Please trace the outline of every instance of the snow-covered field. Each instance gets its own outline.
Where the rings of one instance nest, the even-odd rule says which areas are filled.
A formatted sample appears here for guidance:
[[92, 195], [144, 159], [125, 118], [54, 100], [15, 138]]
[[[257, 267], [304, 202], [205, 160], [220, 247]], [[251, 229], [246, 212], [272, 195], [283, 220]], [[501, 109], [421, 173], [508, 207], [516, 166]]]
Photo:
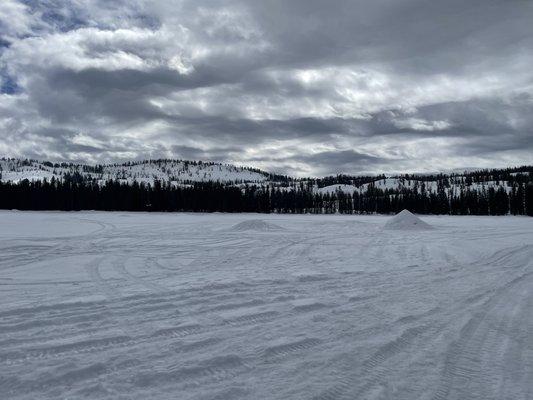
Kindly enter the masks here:
[[533, 399], [533, 219], [512, 217], [422, 217], [434, 230], [382, 229], [389, 217], [375, 216], [198, 215], [178, 214], [0, 212], [0, 397], [4, 399], [346, 399]]

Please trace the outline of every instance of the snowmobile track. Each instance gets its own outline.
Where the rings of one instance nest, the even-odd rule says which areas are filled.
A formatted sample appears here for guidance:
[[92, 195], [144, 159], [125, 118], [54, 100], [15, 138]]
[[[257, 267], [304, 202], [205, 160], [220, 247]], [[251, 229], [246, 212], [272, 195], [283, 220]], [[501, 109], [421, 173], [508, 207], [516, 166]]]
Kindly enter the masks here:
[[[261, 399], [278, 400], [307, 399], [337, 400], [368, 399], [496, 400], [533, 399], [533, 218], [423, 217], [435, 230], [383, 230], [387, 217], [370, 215], [256, 215], [165, 213], [36, 213], [26, 214], [0, 211], [1, 217], [17, 229], [0, 232], [5, 257], [0, 260], [0, 397], [14, 400], [71, 398], [153, 400]], [[246, 219], [261, 219], [286, 229], [274, 232], [228, 232], [228, 228]], [[51, 237], [45, 237], [46, 223], [58, 227]]]

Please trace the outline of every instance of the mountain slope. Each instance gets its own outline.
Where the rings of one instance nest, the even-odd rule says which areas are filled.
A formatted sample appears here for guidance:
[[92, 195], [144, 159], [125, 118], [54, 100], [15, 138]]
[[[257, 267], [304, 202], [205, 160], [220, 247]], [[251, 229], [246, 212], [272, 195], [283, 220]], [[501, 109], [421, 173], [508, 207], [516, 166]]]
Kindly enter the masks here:
[[533, 181], [533, 167], [527, 167], [474, 171], [466, 171], [459, 173], [429, 175], [367, 176], [356, 176], [342, 175], [319, 178], [293, 178], [272, 174], [256, 169], [211, 162], [176, 160], [150, 160], [122, 163], [124, 164], [90, 165], [62, 163], [60, 164], [43, 161], [1, 158], [0, 163], [0, 181], [17, 183], [26, 179], [30, 181], [57, 180], [71, 179], [95, 182], [101, 185], [110, 180], [128, 184], [135, 182], [153, 185], [155, 181], [167, 182], [174, 186], [187, 186], [200, 182], [218, 182], [225, 186], [239, 186], [245, 184], [285, 191], [293, 191], [307, 190], [320, 195], [336, 195], [340, 193], [351, 196], [355, 193], [361, 194], [378, 190], [390, 195], [408, 192], [425, 193], [429, 194], [443, 192], [452, 197], [456, 197], [465, 189], [481, 193], [490, 189], [497, 190], [501, 188], [508, 194], [522, 185]]
[[206, 182], [211, 181], [227, 183], [233, 183], [252, 182], [257, 183], [264, 182], [269, 175], [261, 171], [232, 165], [175, 160], [150, 160], [137, 162], [91, 166], [79, 164], [53, 164], [49, 162], [41, 162], [33, 160], [7, 159], [0, 159], [1, 180], [5, 182], [18, 182], [27, 179], [31, 181], [56, 178], [61, 179], [67, 175], [79, 174], [86, 179], [102, 182], [109, 180], [117, 180], [131, 183], [135, 181], [153, 184], [155, 180], [173, 182], [179, 184], [184, 184], [192, 182]]

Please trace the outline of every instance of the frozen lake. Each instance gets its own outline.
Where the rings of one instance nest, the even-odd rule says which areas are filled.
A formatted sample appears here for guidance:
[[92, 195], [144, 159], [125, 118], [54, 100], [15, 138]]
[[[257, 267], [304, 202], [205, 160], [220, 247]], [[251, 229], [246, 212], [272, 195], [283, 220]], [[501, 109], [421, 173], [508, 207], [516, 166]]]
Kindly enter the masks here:
[[177, 214], [4, 212], [0, 212], [0, 397], [7, 399], [357, 399], [533, 399], [533, 218], [503, 217], [421, 217], [436, 229], [420, 231], [382, 229], [389, 216], [358, 216]]

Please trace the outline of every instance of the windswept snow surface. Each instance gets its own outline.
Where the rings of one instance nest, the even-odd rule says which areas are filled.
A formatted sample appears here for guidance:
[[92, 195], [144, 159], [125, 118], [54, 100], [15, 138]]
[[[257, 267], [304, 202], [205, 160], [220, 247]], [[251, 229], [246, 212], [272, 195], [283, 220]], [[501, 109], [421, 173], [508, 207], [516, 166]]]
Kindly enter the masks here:
[[[533, 218], [494, 217], [423, 217], [436, 230], [425, 231], [382, 230], [389, 217], [325, 215], [321, 216], [94, 213], [36, 213], [0, 212], [0, 397], [4, 399], [310, 399], [533, 399]], [[256, 230], [234, 231], [230, 228], [246, 220], [259, 220], [285, 228], [280, 231]]]

